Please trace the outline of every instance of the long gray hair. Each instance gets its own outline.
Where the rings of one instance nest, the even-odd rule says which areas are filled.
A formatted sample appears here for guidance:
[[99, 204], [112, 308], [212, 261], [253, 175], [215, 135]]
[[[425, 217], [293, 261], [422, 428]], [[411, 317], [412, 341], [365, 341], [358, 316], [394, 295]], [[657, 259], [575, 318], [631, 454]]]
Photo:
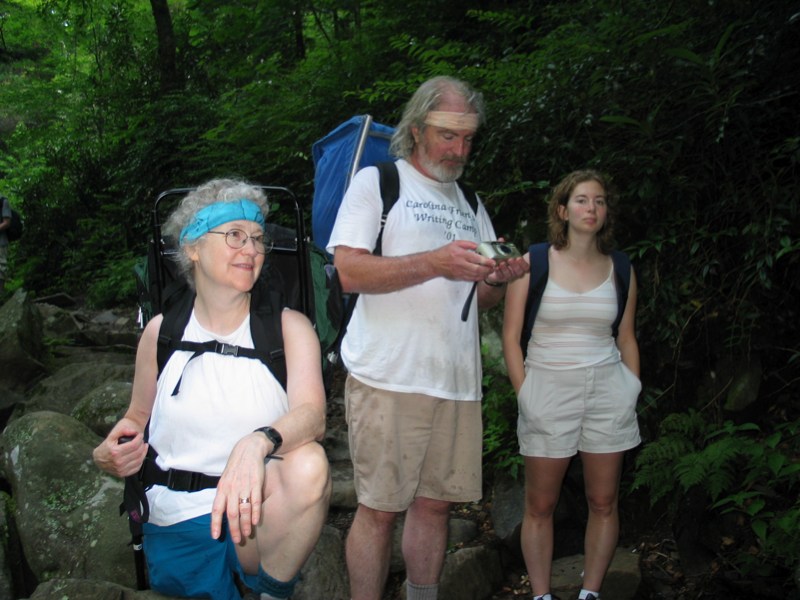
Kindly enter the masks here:
[[412, 129], [416, 128], [422, 133], [426, 127], [425, 120], [429, 112], [437, 109], [443, 95], [447, 92], [452, 91], [461, 96], [473, 109], [477, 113], [479, 126], [485, 122], [485, 107], [482, 94], [465, 82], [449, 76], [437, 76], [426, 81], [418, 88], [406, 105], [400, 122], [397, 126], [391, 140], [390, 147], [391, 154], [399, 158], [408, 158], [414, 150], [415, 142]]

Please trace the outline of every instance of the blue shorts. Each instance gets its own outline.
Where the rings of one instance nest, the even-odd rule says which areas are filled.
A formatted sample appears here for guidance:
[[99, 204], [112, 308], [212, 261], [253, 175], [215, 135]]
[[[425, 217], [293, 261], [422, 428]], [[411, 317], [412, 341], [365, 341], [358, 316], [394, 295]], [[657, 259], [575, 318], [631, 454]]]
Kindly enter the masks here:
[[222, 536], [216, 540], [211, 537], [210, 530], [211, 515], [207, 514], [169, 526], [158, 526], [148, 523], [144, 524], [144, 547], [151, 589], [163, 594], [187, 598], [210, 598], [214, 600], [242, 600], [234, 579], [234, 572], [251, 590], [257, 587], [258, 575], [245, 575], [240, 564], [225, 519]]

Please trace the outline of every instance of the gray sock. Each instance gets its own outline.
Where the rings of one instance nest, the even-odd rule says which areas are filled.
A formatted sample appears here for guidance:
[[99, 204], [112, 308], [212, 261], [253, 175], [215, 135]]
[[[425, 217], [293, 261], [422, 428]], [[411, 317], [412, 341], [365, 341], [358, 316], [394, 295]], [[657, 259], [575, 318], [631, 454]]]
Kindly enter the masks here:
[[408, 580], [406, 580], [406, 592], [407, 590], [406, 600], [437, 600], [439, 584], [421, 585], [414, 584]]

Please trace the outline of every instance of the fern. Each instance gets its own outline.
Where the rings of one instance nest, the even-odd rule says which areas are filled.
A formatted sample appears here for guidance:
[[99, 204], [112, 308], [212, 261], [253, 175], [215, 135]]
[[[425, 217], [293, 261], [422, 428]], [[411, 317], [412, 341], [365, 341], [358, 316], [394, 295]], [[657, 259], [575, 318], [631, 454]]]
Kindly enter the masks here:
[[692, 410], [685, 413], [672, 413], [661, 422], [659, 439], [646, 444], [636, 459], [636, 471], [631, 489], [647, 488], [650, 493], [650, 503], [652, 507], [661, 499], [675, 491], [675, 466], [688, 456], [694, 456], [705, 434], [706, 426], [699, 412]]
[[740, 475], [741, 460], [736, 460], [743, 455], [747, 455], [753, 444], [751, 440], [743, 440], [742, 438], [726, 437], [715, 441], [699, 451], [681, 458], [676, 465], [674, 471], [682, 487], [685, 491], [695, 486], [701, 486], [713, 500], [717, 500], [722, 493], [730, 493]]

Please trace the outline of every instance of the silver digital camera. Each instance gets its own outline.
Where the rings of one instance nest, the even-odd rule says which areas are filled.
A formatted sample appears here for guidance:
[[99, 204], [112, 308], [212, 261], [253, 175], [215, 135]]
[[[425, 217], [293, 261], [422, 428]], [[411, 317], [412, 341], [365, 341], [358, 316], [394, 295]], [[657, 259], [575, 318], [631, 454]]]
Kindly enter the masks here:
[[498, 261], [502, 261], [514, 258], [519, 258], [521, 254], [513, 243], [508, 242], [489, 241], [478, 243], [476, 251], [483, 256]]

